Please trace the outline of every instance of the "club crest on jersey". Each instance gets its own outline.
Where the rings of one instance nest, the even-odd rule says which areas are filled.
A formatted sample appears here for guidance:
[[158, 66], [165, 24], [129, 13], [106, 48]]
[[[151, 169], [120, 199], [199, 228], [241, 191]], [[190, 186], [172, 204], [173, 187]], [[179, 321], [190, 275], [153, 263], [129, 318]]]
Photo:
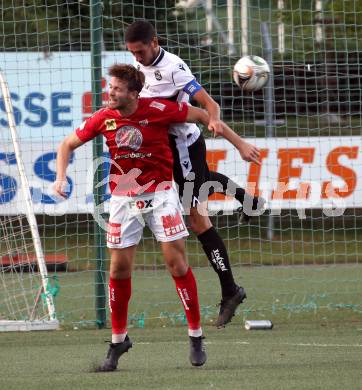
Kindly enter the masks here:
[[162, 76], [159, 70], [156, 70], [154, 73], [156, 80], [160, 81], [161, 79], [162, 81]]
[[106, 127], [106, 131], [109, 131], [116, 130], [116, 123], [115, 119], [106, 119], [104, 123]]
[[143, 138], [142, 134], [140, 130], [132, 126], [122, 126], [122, 127], [118, 129], [115, 137], [115, 141], [117, 145], [119, 148], [130, 149], [135, 151], [139, 149], [142, 144]]

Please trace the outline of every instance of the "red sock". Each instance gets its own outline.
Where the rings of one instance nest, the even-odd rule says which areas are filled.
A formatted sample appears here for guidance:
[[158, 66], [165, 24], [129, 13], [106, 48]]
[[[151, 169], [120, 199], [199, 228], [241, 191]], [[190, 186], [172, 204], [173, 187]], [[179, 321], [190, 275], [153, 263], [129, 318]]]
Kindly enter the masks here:
[[131, 296], [131, 278], [118, 280], [110, 278], [109, 283], [109, 304], [111, 313], [112, 333], [113, 334], [127, 333], [128, 304]]
[[198, 298], [197, 287], [196, 281], [192, 272], [191, 267], [189, 267], [187, 272], [184, 276], [178, 277], [173, 276], [175, 283], [177, 292], [184, 307], [189, 329], [195, 330], [200, 328], [200, 311]]

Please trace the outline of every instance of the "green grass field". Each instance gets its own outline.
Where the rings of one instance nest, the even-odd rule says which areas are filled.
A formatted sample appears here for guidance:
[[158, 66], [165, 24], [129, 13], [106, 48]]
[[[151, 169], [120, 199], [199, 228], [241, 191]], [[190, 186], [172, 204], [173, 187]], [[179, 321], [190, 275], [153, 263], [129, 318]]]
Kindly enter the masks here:
[[[237, 281], [245, 287], [249, 296], [238, 311], [233, 323], [241, 327], [245, 319], [269, 319], [278, 324], [306, 324], [313, 323], [319, 325], [323, 323], [355, 322], [362, 321], [362, 265], [340, 265], [336, 266], [282, 267], [234, 267], [234, 274]], [[133, 278], [133, 291], [129, 309], [131, 328], [148, 328], [184, 324], [184, 315], [171, 278], [164, 269], [153, 271], [135, 271]], [[95, 327], [95, 303], [94, 270], [70, 273], [58, 273], [59, 291], [55, 299], [57, 312], [63, 329]], [[216, 276], [210, 268], [193, 269], [198, 281], [201, 311], [204, 324], [213, 324], [218, 312], [217, 304], [220, 299], [219, 285]]]
[[134, 343], [133, 348], [121, 358], [118, 371], [110, 373], [94, 373], [92, 368], [103, 360], [107, 349], [104, 339], [109, 337], [109, 331], [81, 330], [7, 334], [0, 334], [1, 346], [0, 351], [1, 367], [0, 388], [10, 390], [75, 389], [79, 390], [100, 389], [247, 389], [314, 389], [343, 389], [354, 390], [361, 389], [362, 377], [361, 365], [362, 355], [362, 322], [356, 323], [347, 322], [339, 325], [276, 325], [272, 331], [247, 331], [236, 324], [219, 331], [210, 326], [205, 328], [208, 361], [203, 368], [193, 368], [188, 361], [188, 342], [185, 329], [179, 326], [147, 329], [132, 329], [130, 333]]

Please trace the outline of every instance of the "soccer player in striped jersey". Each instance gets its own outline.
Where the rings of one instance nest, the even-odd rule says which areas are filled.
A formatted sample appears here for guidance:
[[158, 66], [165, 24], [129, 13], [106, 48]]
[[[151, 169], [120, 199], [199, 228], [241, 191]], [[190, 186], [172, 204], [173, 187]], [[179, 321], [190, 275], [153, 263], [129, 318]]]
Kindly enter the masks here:
[[[239, 187], [225, 176], [216, 172], [210, 172], [206, 160], [206, 148], [205, 141], [198, 126], [192, 123], [173, 124], [169, 130], [171, 147], [174, 159], [174, 178], [179, 188], [179, 194], [186, 212], [189, 212], [190, 227], [197, 236], [212, 267], [219, 277], [222, 296], [218, 318], [216, 323], [217, 327], [222, 327], [231, 321], [237, 307], [247, 297], [244, 289], [235, 282], [232, 271], [227, 251], [222, 239], [213, 226], [207, 214], [207, 198], [210, 193], [200, 193], [200, 189], [203, 183], [209, 181], [220, 182], [222, 187], [214, 189], [224, 193], [230, 184], [236, 192], [235, 197], [243, 204], [245, 196], [245, 190]], [[146, 97], [158, 97], [179, 102], [189, 102], [191, 97], [207, 110], [209, 117], [208, 129], [218, 134], [222, 134], [224, 124], [220, 118], [220, 107], [197, 81], [184, 61], [177, 56], [159, 46], [156, 34], [152, 24], [144, 20], [137, 20], [128, 27], [125, 34], [126, 48], [132, 53], [137, 63], [137, 68], [145, 74], [145, 84], [139, 96]], [[258, 149], [233, 133], [233, 137], [229, 139], [238, 150], [243, 160], [258, 163], [260, 154]], [[251, 198], [254, 210], [257, 206], [258, 198]], [[193, 190], [188, 192], [190, 182], [193, 182]]]

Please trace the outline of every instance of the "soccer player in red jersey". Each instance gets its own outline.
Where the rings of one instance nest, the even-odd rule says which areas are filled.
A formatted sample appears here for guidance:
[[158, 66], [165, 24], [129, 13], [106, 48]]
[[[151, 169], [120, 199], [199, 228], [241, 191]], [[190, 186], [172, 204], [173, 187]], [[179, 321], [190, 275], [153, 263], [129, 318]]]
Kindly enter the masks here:
[[110, 185], [111, 194], [109, 224], [107, 234], [107, 246], [110, 250], [111, 257], [109, 291], [112, 328], [112, 340], [105, 360], [99, 369], [103, 371], [112, 371], [116, 369], [120, 356], [132, 347], [132, 343], [127, 334], [127, 325], [128, 305], [131, 295], [131, 273], [137, 246], [142, 236], [143, 228], [146, 223], [160, 242], [166, 266], [174, 280], [177, 292], [184, 308], [188, 324], [188, 334], [190, 338], [190, 360], [193, 366], [202, 366], [206, 360], [200, 318], [200, 313], [196, 281], [186, 258], [184, 240], [188, 233], [183, 220], [178, 195], [172, 185], [173, 171], [173, 160], [168, 138], [168, 131], [170, 123], [193, 122], [200, 122], [206, 125], [209, 120], [206, 112], [183, 103], [151, 98], [138, 98], [144, 83], [144, 74], [130, 65], [115, 64], [109, 70], [110, 78], [108, 107], [100, 109], [71, 134], [62, 141], [58, 149], [56, 166], [57, 174], [54, 189], [60, 195], [65, 197], [66, 171], [72, 151], [100, 134], [104, 135], [111, 156]]

